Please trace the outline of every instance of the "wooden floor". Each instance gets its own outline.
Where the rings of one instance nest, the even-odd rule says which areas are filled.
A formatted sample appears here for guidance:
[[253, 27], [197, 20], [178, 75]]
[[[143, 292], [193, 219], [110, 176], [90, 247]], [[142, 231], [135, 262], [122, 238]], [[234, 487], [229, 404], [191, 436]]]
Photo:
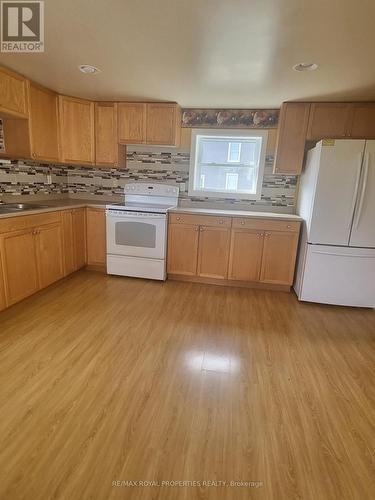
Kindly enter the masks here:
[[[104, 276], [93, 272], [81, 272], [0, 314], [0, 500], [172, 499], [369, 500], [375, 498], [374, 440], [375, 436], [375, 312], [298, 303], [293, 294], [173, 282], [162, 283]], [[162, 481], [201, 481], [200, 486], [163, 485]], [[160, 486], [129, 486], [125, 481], [158, 481]], [[227, 481], [226, 486], [206, 484], [202, 481]], [[230, 486], [230, 481], [251, 483]]]

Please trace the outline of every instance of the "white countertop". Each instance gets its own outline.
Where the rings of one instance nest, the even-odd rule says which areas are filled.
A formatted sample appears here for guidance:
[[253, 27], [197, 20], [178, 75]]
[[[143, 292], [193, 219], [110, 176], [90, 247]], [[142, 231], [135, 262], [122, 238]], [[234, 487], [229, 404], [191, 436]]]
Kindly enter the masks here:
[[300, 216], [291, 214], [279, 213], [268, 212], [254, 211], [232, 210], [228, 209], [226, 210], [203, 208], [175, 207], [177, 208], [170, 209], [169, 212], [174, 213], [196, 214], [205, 215], [227, 216], [232, 217], [255, 218], [277, 219], [282, 220], [302, 221], [303, 220]]

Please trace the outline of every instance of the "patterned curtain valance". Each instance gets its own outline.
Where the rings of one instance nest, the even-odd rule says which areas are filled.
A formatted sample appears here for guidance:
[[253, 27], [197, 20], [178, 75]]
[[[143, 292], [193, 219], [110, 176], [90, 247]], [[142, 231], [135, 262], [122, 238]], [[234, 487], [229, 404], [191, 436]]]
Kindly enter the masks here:
[[182, 127], [187, 128], [273, 128], [277, 128], [279, 112], [277, 109], [266, 110], [260, 109], [201, 109], [191, 108], [182, 110]]

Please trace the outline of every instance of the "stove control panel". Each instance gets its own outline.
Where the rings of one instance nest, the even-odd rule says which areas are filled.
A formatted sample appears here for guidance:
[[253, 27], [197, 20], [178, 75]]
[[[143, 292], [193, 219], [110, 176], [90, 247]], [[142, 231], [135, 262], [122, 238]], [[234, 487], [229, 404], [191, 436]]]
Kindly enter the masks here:
[[150, 183], [130, 183], [125, 185], [124, 190], [125, 194], [154, 196], [171, 197], [178, 197], [179, 193], [179, 188], [173, 185]]

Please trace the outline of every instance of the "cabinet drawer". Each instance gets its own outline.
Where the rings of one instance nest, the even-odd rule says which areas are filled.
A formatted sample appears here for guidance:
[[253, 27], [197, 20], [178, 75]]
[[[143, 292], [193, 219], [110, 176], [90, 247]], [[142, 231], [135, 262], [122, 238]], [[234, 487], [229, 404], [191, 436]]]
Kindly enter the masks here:
[[300, 227], [300, 222], [296, 221], [273, 220], [269, 219], [238, 218], [233, 218], [232, 228], [244, 228], [249, 229], [271, 231], [269, 230], [278, 231], [283, 231], [298, 232]]
[[56, 223], [60, 221], [60, 212], [55, 212], [45, 213], [26, 216], [11, 217], [7, 219], [0, 220], [0, 233], [4, 233], [21, 230], [48, 224]]
[[169, 215], [169, 223], [180, 224], [201, 225], [208, 226], [231, 227], [231, 217], [222, 217], [201, 215], [181, 214], [177, 214], [173, 213]]

